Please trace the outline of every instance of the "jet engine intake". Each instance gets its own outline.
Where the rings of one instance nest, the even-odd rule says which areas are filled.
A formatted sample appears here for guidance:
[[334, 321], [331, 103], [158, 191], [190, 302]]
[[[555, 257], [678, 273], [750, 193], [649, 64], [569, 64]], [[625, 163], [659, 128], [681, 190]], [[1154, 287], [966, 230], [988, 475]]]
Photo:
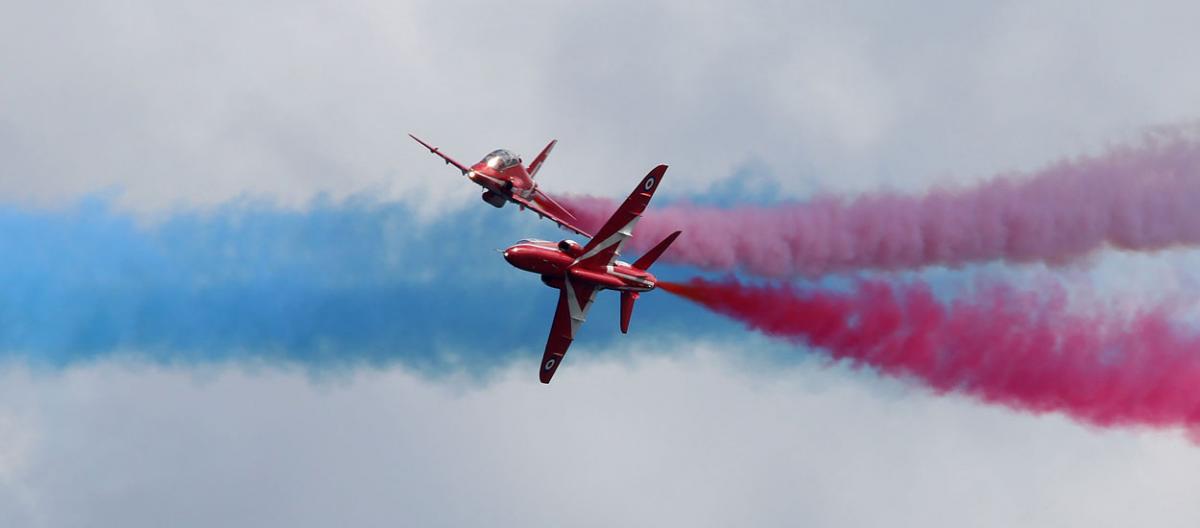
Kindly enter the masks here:
[[505, 197], [489, 190], [484, 192], [481, 196], [482, 200], [496, 208], [500, 208], [504, 206], [506, 201]]
[[564, 239], [557, 244], [558, 249], [564, 253], [572, 257], [579, 257], [584, 251], [582, 246], [576, 242], [568, 239]]

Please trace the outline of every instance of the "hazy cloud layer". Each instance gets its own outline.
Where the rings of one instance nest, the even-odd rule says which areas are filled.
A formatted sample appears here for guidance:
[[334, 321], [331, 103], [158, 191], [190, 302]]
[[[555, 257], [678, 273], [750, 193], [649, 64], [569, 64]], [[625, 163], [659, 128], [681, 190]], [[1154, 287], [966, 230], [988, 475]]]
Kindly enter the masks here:
[[672, 359], [635, 357], [645, 341], [628, 344], [633, 363], [594, 362], [586, 345], [573, 352], [578, 360], [550, 388], [529, 382], [534, 363], [520, 364], [486, 386], [432, 383], [402, 370], [359, 372], [344, 378], [313, 380], [283, 370], [174, 370], [109, 364], [73, 369], [60, 375], [32, 375], [21, 369], [6, 369], [0, 384], [0, 521], [9, 526], [365, 526], [518, 526], [883, 526], [1130, 526], [1193, 527], [1200, 519], [1194, 491], [1200, 487], [1200, 451], [1178, 435], [1088, 430], [1054, 417], [1035, 418], [955, 399], [937, 398], [869, 376], [808, 364], [769, 373], [707, 345], [687, 345]]
[[180, 202], [209, 204], [248, 192], [296, 205], [319, 190], [341, 195], [363, 189], [433, 208], [456, 207], [476, 197], [463, 182], [403, 136], [414, 131], [469, 161], [498, 145], [531, 154], [553, 136], [563, 140], [543, 176], [548, 188], [618, 195], [649, 166], [667, 161], [677, 177], [669, 193], [690, 193], [747, 166], [770, 172], [788, 193], [922, 187], [990, 176], [996, 170], [1027, 168], [1131, 134], [1147, 124], [1195, 119], [1200, 103], [1200, 75], [1190, 59], [1200, 40], [1190, 24], [1200, 10], [1179, 2], [974, 6], [739, 2], [714, 4], [618, 2], [596, 4], [436, 2], [223, 3], [181, 4], [134, 0], [117, 4], [27, 3], [10, 6], [0, 24], [0, 61], [7, 65], [0, 89], [0, 192], [9, 200], [48, 202], [106, 187], [122, 188], [126, 206], [152, 210]]

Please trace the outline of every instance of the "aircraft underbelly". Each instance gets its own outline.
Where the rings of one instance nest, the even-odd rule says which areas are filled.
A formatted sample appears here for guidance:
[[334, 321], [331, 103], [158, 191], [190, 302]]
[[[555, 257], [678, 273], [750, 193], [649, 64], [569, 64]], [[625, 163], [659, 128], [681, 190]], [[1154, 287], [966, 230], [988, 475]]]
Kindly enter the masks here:
[[568, 273], [572, 279], [583, 281], [605, 288], [618, 288], [625, 285], [623, 281], [606, 273], [596, 271], [573, 266]]

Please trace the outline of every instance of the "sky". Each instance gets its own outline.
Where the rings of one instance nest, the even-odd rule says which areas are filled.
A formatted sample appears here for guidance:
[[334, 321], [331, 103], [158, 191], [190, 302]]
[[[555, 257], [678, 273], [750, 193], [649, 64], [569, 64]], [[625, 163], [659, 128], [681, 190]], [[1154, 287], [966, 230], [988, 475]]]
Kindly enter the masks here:
[[[510, 268], [495, 251], [527, 236], [557, 240], [568, 234], [528, 214], [485, 206], [474, 187], [404, 136], [412, 132], [465, 162], [501, 147], [531, 156], [553, 138], [560, 142], [537, 178], [548, 192], [618, 198], [659, 162], [672, 166], [654, 204], [758, 205], [887, 192], [909, 195], [963, 188], [1133, 141], [1152, 127], [1194, 125], [1200, 117], [1198, 7], [1183, 2], [925, 3], [843, 2], [379, 2], [0, 2], [0, 389], [0, 526], [562, 526], [796, 526], [1196, 526], [1200, 521], [1200, 449], [1182, 430], [1092, 427], [1057, 413], [1029, 414], [825, 359], [819, 351], [766, 337], [664, 292], [646, 293], [638, 303], [629, 335], [618, 334], [616, 295], [602, 293], [552, 385], [537, 383], [536, 371], [556, 296], [535, 277]], [[1049, 277], [1073, 293], [1069, 304], [1134, 310], [1169, 299], [1181, 327], [1200, 322], [1200, 252], [1183, 247], [1137, 254], [1109, 248], [1065, 265], [988, 263], [864, 274], [889, 280], [924, 280], [952, 296], [981, 276], [1032, 289]], [[653, 270], [665, 280], [685, 280], [701, 271], [672, 264]], [[796, 280], [796, 285], [837, 287], [858, 273]]]

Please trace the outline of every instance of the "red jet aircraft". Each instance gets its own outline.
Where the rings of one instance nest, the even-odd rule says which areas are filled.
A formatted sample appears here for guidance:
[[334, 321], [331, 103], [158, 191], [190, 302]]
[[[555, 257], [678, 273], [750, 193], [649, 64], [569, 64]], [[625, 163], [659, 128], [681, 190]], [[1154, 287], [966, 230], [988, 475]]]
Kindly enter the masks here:
[[679, 235], [680, 231], [672, 233], [631, 265], [616, 259], [622, 246], [632, 236], [632, 232], [668, 167], [661, 165], [651, 171], [585, 247], [571, 240], [563, 240], [558, 243], [538, 240], [523, 240], [505, 250], [502, 255], [512, 266], [541, 275], [543, 283], [560, 290], [559, 299], [540, 368], [540, 378], [543, 383], [548, 383], [562, 360], [579, 326], [583, 323], [597, 291], [607, 289], [620, 291], [620, 328], [622, 333], [627, 333], [634, 302], [641, 293], [656, 288], [656, 278], [647, 270]]
[[515, 202], [522, 210], [530, 209], [542, 217], [549, 218], [561, 227], [587, 237], [592, 236], [573, 224], [578, 220], [569, 211], [538, 189], [534, 178], [557, 141], [550, 142], [528, 167], [524, 166], [520, 157], [510, 151], [502, 149], [494, 150], [473, 166], [468, 167], [444, 154], [437, 148], [432, 146], [413, 135], [408, 135], [448, 164], [453, 165], [471, 180], [484, 188], [482, 200], [497, 208], [502, 208], [507, 201]]

